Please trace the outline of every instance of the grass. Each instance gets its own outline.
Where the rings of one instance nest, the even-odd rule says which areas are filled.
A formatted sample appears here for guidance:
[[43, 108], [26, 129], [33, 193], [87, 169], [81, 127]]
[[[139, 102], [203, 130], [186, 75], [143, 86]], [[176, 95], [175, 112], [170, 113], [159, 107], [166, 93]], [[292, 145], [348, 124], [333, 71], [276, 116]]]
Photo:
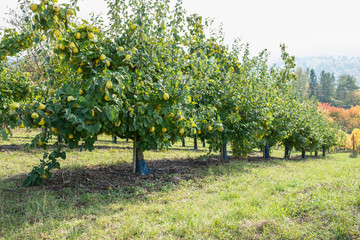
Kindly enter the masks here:
[[[344, 239], [360, 239], [360, 185], [359, 181], [360, 161], [345, 154], [334, 154], [324, 158], [286, 161], [278, 159], [267, 161], [246, 161], [234, 160], [228, 164], [208, 165], [201, 166], [193, 178], [175, 183], [164, 184], [152, 190], [142, 185], [133, 187], [131, 194], [123, 187], [115, 187], [104, 191], [92, 192], [63, 188], [57, 191], [36, 187], [23, 189], [18, 187], [22, 180], [21, 176], [37, 164], [42, 152], [38, 150], [28, 153], [21, 150], [0, 152], [0, 237], [7, 239], [151, 239]], [[62, 161], [62, 168], [75, 170], [100, 165], [112, 165], [128, 163], [131, 156], [131, 144], [123, 142], [117, 145], [111, 144], [109, 136], [103, 136], [97, 144], [104, 147], [91, 152], [70, 151], [66, 161]], [[153, 160], [187, 158], [197, 158], [206, 153], [205, 149], [192, 152], [191, 147], [183, 148], [178, 145], [174, 149], [164, 153], [157, 151], [146, 152], [145, 157]], [[0, 142], [0, 145], [24, 143], [25, 138], [12, 138], [10, 142]], [[282, 152], [275, 150], [273, 156], [282, 156]], [[16, 134], [23, 137], [25, 133]]]

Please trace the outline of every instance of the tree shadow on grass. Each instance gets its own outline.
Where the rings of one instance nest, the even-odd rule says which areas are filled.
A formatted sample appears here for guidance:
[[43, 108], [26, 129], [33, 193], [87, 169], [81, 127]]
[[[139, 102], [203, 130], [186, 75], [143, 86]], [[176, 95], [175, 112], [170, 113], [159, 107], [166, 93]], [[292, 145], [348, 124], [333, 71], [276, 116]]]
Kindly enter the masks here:
[[[146, 201], [151, 194], [157, 192], [167, 192], [183, 182], [184, 183], [192, 180], [195, 184], [200, 178], [204, 178], [210, 175], [224, 175], [229, 168], [228, 165], [237, 162], [245, 164], [236, 164], [236, 172], [246, 171], [245, 166], [246, 161], [233, 158], [232, 163], [221, 163], [217, 157], [212, 158], [188, 158], [172, 160], [167, 159], [146, 161], [148, 166], [151, 169], [152, 175], [144, 176], [133, 174], [132, 169], [129, 163], [123, 163], [115, 165], [102, 165], [87, 167], [71, 168], [65, 168], [55, 171], [52, 178], [44, 181], [46, 185], [23, 188], [21, 185], [26, 176], [24, 173], [6, 178], [0, 179], [0, 209], [3, 214], [0, 218], [0, 236], [19, 227], [28, 227], [51, 215], [54, 207], [59, 214], [56, 218], [61, 221], [62, 219], [67, 217], [65, 213], [80, 208], [85, 216], [87, 211], [100, 216], [104, 215], [103, 209], [110, 204], [114, 203], [125, 202], [128, 204], [140, 201]], [[53, 206], [44, 208], [42, 214], [36, 215], [36, 205], [43, 205], [44, 195], [48, 199], [57, 199], [52, 201]], [[216, 170], [211, 172], [210, 168]], [[25, 212], [29, 210], [30, 208], [32, 212]], [[231, 167], [231, 171], [235, 170]]]
[[[205, 157], [203, 158], [188, 158], [176, 159], [148, 160], [147, 164], [151, 171], [151, 175], [144, 175], [134, 174], [131, 165], [125, 162], [115, 165], [101, 165], [88, 167], [72, 168], [63, 168], [54, 172], [52, 178], [45, 181], [45, 185], [32, 187], [29, 189], [43, 191], [43, 189], [51, 191], [57, 191], [65, 189], [81, 190], [83, 192], [101, 192], [116, 188], [128, 188], [130, 196], [132, 192], [132, 188], [145, 187], [146, 191], [156, 190], [163, 185], [169, 184], [176, 184], [181, 181], [199, 178], [206, 176], [208, 169], [222, 165], [225, 166], [230, 163], [219, 161], [218, 157]], [[6, 186], [5, 182], [19, 181], [25, 179], [26, 174], [20, 174], [9, 178], [0, 180], [0, 191], [1, 185]], [[23, 188], [18, 182], [15, 188], [11, 189], [3, 189], [3, 190], [21, 194]], [[239, 162], [243, 160], [233, 158], [231, 162]]]
[[[215, 177], [233, 174], [244, 174], [259, 166], [280, 165], [285, 163], [277, 158], [267, 161], [259, 157], [251, 157], [247, 159], [242, 159], [230, 157], [229, 162], [222, 162], [217, 157], [195, 158], [151, 160], [147, 161], [147, 165], [151, 169], [152, 175], [143, 176], [133, 174], [130, 164], [124, 163], [113, 165], [102, 165], [87, 167], [71, 168], [64, 168], [54, 172], [53, 178], [46, 180], [44, 186], [39, 186], [24, 188], [20, 185], [27, 175], [23, 174], [6, 178], [0, 180], [0, 205], [3, 215], [0, 219], [0, 234], [8, 232], [5, 216], [10, 216], [15, 220], [11, 220], [11, 229], [13, 230], [19, 227], [31, 226], [49, 216], [54, 207], [59, 213], [55, 218], [61, 221], [71, 209], [81, 209], [81, 215], [88, 215], [103, 216], [106, 207], [114, 203], [131, 204], [138, 201], [147, 201], [152, 192], [167, 192], [180, 184], [192, 182], [197, 187], [197, 182], [206, 177]], [[45, 195], [48, 195], [47, 199], [57, 199], [39, 215], [32, 213], [27, 213], [32, 219], [22, 215], [26, 208], [33, 208], [38, 204], [42, 204]], [[6, 188], [1, 186], [14, 186]]]
[[[35, 149], [32, 149], [28, 150], [25, 146], [24, 144], [9, 144], [7, 145], [0, 145], [0, 152], [31, 152]], [[125, 150], [132, 149], [132, 147], [126, 146], [116, 145], [118, 146], [108, 145], [97, 145], [93, 147], [95, 148], [93, 149], [103, 149], [101, 150], [112, 149]], [[49, 150], [55, 149], [53, 146], [53, 145], [48, 144], [46, 150], [51, 151]], [[66, 146], [63, 146], [63, 149], [67, 150], [70, 149]], [[76, 148], [75, 151], [85, 151], [78, 148]], [[36, 150], [37, 149], [42, 151], [42, 149], [43, 148], [39, 147], [34, 150]]]
[[[125, 188], [129, 190], [128, 194], [132, 195], [133, 188], [145, 187], [146, 192], [160, 189], [162, 185], [173, 184], [177, 184], [183, 180], [187, 180], [201, 178], [208, 176], [209, 169], [220, 168], [222, 171], [211, 172], [212, 175], [223, 175], [226, 171], [228, 174], [227, 168], [232, 168], [230, 172], [245, 172], [245, 166], [251, 167], [263, 165], [284, 165], [284, 159], [278, 158], [273, 158], [267, 160], [259, 156], [250, 156], [245, 159], [230, 156], [228, 161], [224, 162], [220, 161], [218, 156], [211, 155], [195, 158], [185, 158], [152, 160], [147, 160], [147, 164], [151, 171], [151, 175], [144, 175], [134, 174], [131, 164], [125, 162], [114, 165], [108, 165], [106, 164], [88, 167], [70, 168], [65, 167], [59, 170], [53, 172], [53, 178], [45, 180], [45, 185], [32, 187], [29, 189], [43, 191], [41, 190], [58, 191], [64, 189], [80, 190], [83, 192], [101, 192], [116, 188]], [[4, 179], [0, 179], [0, 190], [22, 193], [21, 181], [26, 178], [26, 174], [20, 174]], [[300, 156], [296, 156], [286, 160], [287, 161], [305, 162], [309, 160], [324, 158], [309, 156], [304, 160]], [[16, 187], [12, 189], [2, 189], [1, 186], [5, 186], [14, 181], [17, 182]], [[119, 149], [130, 149], [125, 147], [119, 147]], [[183, 151], [190, 149], [174, 149]], [[195, 150], [206, 152], [205, 150]], [[128, 192], [124, 191], [125, 195]]]
[[[30, 151], [26, 148], [24, 144], [7, 144], [5, 145], [0, 145], [0, 152], [30, 152], [34, 149], [30, 149]], [[121, 145], [121, 142], [120, 144], [112, 145], [105, 145], [95, 144], [94, 149], [106, 150], [109, 149], [126, 150], [130, 150], [133, 148], [125, 145]], [[185, 150], [190, 151], [194, 151], [207, 153], [210, 150], [206, 149], [199, 149], [195, 150], [188, 147], [175, 147], [171, 148], [170, 146], [169, 150], [176, 151], [183, 151]], [[47, 148], [47, 150], [51, 150], [55, 148], [53, 146], [49, 144]], [[67, 146], [63, 146], [64, 150], [69, 149]], [[76, 150], [81, 151], [79, 147], [73, 150]], [[40, 147], [36, 149], [43, 150]], [[231, 150], [227, 152], [231, 153]]]

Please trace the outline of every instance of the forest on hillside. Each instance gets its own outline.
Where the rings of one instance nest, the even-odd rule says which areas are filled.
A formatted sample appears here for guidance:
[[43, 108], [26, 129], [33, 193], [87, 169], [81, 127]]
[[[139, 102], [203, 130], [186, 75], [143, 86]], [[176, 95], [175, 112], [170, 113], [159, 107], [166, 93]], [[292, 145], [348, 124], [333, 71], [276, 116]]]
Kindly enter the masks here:
[[293, 82], [296, 86], [298, 95], [303, 98], [317, 98], [320, 103], [329, 103], [336, 107], [349, 108], [356, 105], [360, 105], [360, 93], [359, 88], [356, 77], [350, 74], [342, 74], [338, 77], [332, 72], [328, 72], [324, 70], [317, 72], [313, 69], [304, 69], [299, 66], [296, 70], [297, 79]]
[[[309, 68], [310, 69], [314, 69], [315, 73], [319, 73], [324, 70], [333, 73], [335, 77], [339, 77], [340, 75], [347, 74], [356, 77], [358, 81], [360, 81], [360, 67], [359, 69], [360, 61], [360, 57], [342, 56], [311, 56], [307, 57], [297, 57], [296, 62], [297, 66], [305, 69]], [[356, 82], [359, 86], [360, 82]]]

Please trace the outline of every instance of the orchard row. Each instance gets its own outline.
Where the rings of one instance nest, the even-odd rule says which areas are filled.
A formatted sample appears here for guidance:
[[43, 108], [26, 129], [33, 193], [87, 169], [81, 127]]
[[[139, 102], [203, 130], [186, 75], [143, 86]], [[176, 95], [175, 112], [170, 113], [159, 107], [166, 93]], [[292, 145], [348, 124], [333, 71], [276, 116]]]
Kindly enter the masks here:
[[[15, 127], [38, 128], [44, 130], [31, 141], [30, 147], [41, 146], [46, 149], [49, 138], [55, 136], [71, 148], [81, 147], [91, 151], [97, 136], [104, 133], [123, 138], [134, 139], [134, 172], [142, 172], [143, 151], [154, 149], [166, 151], [169, 146], [185, 137], [200, 138], [208, 143], [212, 152], [222, 149], [222, 158], [226, 158], [226, 143], [231, 142], [235, 155], [245, 156], [255, 148], [263, 147], [267, 149], [281, 142], [286, 148], [286, 157], [290, 157], [290, 150], [314, 151], [321, 148], [325, 149], [335, 144], [337, 131], [317, 110], [317, 104], [312, 101], [298, 99], [293, 89], [294, 71], [294, 57], [289, 56], [282, 45], [283, 67], [269, 67], [267, 61], [268, 53], [264, 51], [255, 56], [250, 55], [248, 46], [237, 41], [231, 46], [224, 45], [222, 33], [211, 30], [211, 24], [197, 15], [187, 15], [179, 2], [172, 8], [167, 0], [152, 1], [138, 0], [127, 0], [109, 1], [109, 25], [104, 26], [100, 18], [93, 18], [91, 24], [76, 17], [78, 9], [74, 1], [70, 4], [58, 4], [56, 0], [44, 0], [37, 4], [25, 5], [21, 8], [25, 17], [20, 29], [7, 29], [2, 35], [0, 46], [0, 56], [2, 63], [0, 98], [2, 135], [6, 138]], [[51, 169], [61, 166], [56, 159], [67, 157], [58, 141], [53, 152], [45, 154], [40, 164], [28, 175], [25, 185], [42, 184], [44, 178], [51, 177]], [[27, 54], [34, 49], [41, 56], [39, 76], [35, 81], [19, 67]], [[9, 56], [17, 56], [17, 61], [8, 62]]]

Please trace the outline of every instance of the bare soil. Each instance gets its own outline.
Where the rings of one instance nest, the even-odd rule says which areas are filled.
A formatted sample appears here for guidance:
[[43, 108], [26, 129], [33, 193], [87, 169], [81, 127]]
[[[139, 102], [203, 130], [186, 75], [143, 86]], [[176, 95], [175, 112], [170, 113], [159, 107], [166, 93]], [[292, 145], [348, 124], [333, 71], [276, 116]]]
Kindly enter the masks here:
[[[104, 165], [88, 167], [84, 167], [76, 169], [61, 169], [53, 172], [53, 177], [45, 180], [44, 186], [40, 186], [30, 187], [34, 190], [39, 189], [43, 189], [51, 191], [58, 191], [66, 189], [70, 189], [76, 192], [103, 192], [114, 189], [120, 189], [124, 194], [131, 195], [140, 189], [141, 191], [145, 192], [159, 190], [165, 186], [170, 184], [177, 184], [184, 180], [194, 180], [198, 178], [204, 178], [209, 167], [226, 164], [233, 161], [247, 161], [255, 164], [266, 161], [262, 157], [257, 154], [252, 154], [246, 159], [242, 159], [230, 157], [227, 162], [221, 162], [218, 157], [210, 157], [194, 159], [170, 159], [146, 161], [147, 165], [151, 170], [151, 175], [147, 175], [143, 176], [138, 174], [134, 174], [130, 164], [110, 165]], [[0, 145], [0, 151], [8, 152], [15, 151], [24, 150], [23, 145]], [[25, 173], [2, 180], [3, 181], [24, 180], [26, 177]], [[18, 187], [10, 189], [0, 189], [1, 190], [21, 193], [22, 189], [21, 185], [21, 181], [19, 181]], [[298, 156], [290, 160], [300, 161], [302, 157]]]
[[60, 190], [64, 188], [81, 189], [87, 192], [100, 192], [111, 189], [120, 188], [129, 195], [139, 187], [145, 191], [150, 191], [158, 189], [167, 184], [177, 184], [184, 180], [188, 180], [202, 177], [205, 169], [211, 166], [215, 166], [221, 164], [227, 164], [220, 162], [217, 158], [205, 159], [207, 160], [195, 159], [158, 160], [146, 161], [147, 165], [151, 170], [151, 175], [146, 175], [134, 174], [132, 167], [128, 164], [101, 166], [68, 170], [62, 170], [56, 171], [51, 179], [45, 181], [45, 188], [51, 190]]

